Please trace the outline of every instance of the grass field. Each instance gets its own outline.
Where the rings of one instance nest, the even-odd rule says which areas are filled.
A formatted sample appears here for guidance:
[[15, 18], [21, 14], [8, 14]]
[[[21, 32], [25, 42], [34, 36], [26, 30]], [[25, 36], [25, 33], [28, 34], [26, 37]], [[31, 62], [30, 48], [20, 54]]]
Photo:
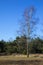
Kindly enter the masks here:
[[28, 59], [27, 56], [28, 55], [21, 55], [17, 54], [19, 55], [12, 55], [4, 56], [0, 56], [0, 61], [3, 60], [16, 60], [14, 61], [23, 60], [43, 60], [43, 54], [30, 54]]
[[26, 55], [14, 55], [4, 56], [0, 56], [0, 65], [43, 65], [43, 54], [30, 54], [28, 59]]

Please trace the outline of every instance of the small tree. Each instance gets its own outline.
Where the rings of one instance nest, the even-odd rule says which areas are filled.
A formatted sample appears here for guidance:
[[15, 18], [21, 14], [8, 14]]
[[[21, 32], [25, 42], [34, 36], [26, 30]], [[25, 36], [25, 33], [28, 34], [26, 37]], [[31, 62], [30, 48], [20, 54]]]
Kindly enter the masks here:
[[20, 30], [22, 34], [22, 35], [26, 36], [27, 42], [27, 57], [29, 57], [29, 49], [28, 46], [29, 48], [28, 44], [29, 44], [31, 39], [29, 38], [33, 37], [33, 35], [35, 28], [36, 22], [37, 20], [34, 15], [35, 13], [35, 8], [33, 7], [29, 7], [31, 8], [26, 8], [24, 12], [23, 18], [21, 22], [21, 26]]

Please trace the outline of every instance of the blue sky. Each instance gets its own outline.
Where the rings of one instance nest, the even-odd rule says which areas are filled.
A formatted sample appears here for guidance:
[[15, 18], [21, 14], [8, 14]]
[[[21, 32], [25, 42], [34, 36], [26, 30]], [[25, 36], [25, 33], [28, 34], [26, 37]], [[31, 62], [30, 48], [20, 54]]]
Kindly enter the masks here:
[[22, 17], [22, 15], [26, 7], [28, 7], [32, 5], [36, 7], [36, 11], [37, 17], [38, 17], [40, 22], [39, 22], [37, 34], [37, 35], [41, 34], [39, 35], [42, 36], [40, 29], [42, 29], [43, 27], [42, 23], [43, 25], [43, 0], [0, 0], [0, 40], [2, 40], [2, 39], [7, 41], [8, 40], [12, 38], [13, 39], [15, 39], [18, 34], [17, 35], [17, 31], [19, 27], [19, 21]]

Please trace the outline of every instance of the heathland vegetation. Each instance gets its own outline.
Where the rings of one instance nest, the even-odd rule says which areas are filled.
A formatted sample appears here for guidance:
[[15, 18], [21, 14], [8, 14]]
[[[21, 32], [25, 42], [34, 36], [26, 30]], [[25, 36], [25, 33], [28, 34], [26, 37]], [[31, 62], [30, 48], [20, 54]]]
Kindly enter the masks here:
[[[26, 37], [24, 36], [18, 37], [20, 36], [16, 37], [16, 40], [11, 41], [7, 42], [3, 40], [0, 41], [0, 55], [5, 55], [16, 54], [14, 53], [19, 54], [27, 54], [27, 50]], [[40, 53], [41, 54], [42, 53], [43, 55], [43, 40], [38, 37], [34, 39], [31, 39], [31, 41], [28, 45], [28, 50], [29, 48], [28, 52], [32, 54]]]

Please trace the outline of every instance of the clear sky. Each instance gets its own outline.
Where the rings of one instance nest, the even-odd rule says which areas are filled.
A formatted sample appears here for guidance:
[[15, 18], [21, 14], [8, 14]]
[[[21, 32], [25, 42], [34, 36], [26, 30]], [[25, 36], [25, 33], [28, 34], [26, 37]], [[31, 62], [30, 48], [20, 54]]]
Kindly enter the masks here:
[[[25, 8], [30, 6], [33, 5], [35, 6], [37, 11], [36, 10], [37, 18], [38, 16], [40, 20], [38, 21], [40, 21], [38, 26], [38, 30], [39, 30], [37, 33], [38, 35], [42, 33], [41, 32], [40, 29], [43, 28], [43, 25], [40, 24], [43, 24], [43, 0], [0, 0], [0, 40], [5, 39], [3, 40], [7, 40], [6, 41], [12, 38], [13, 39], [15, 39], [18, 34], [17, 35], [17, 31], [19, 27], [18, 23], [19, 24], [18, 22], [21, 18]], [[42, 35], [41, 34], [41, 36], [42, 36]]]

